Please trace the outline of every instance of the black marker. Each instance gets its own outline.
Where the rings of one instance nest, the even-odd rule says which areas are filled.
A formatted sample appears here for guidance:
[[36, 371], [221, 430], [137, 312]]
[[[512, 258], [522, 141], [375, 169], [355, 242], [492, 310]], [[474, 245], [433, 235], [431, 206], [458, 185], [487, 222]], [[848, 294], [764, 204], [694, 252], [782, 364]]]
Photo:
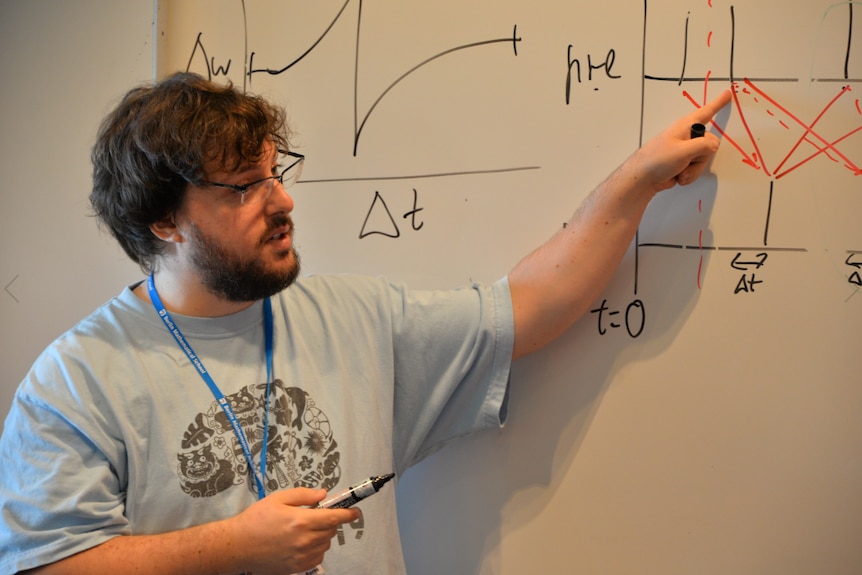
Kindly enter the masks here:
[[706, 129], [704, 124], [696, 123], [691, 125], [691, 139], [702, 137], [706, 134], [705, 133]]
[[335, 509], [348, 508], [378, 492], [382, 486], [392, 479], [395, 475], [393, 472], [388, 474], [372, 477], [355, 486], [350, 487], [337, 494], [326, 499], [318, 504], [317, 508]]
[[[388, 474], [369, 478], [356, 486], [350, 487], [335, 495], [319, 503], [315, 508], [324, 509], [339, 509], [348, 508], [378, 492], [382, 486], [392, 479], [395, 475], [393, 472]], [[323, 575], [325, 574], [322, 564], [302, 573], [301, 575]]]

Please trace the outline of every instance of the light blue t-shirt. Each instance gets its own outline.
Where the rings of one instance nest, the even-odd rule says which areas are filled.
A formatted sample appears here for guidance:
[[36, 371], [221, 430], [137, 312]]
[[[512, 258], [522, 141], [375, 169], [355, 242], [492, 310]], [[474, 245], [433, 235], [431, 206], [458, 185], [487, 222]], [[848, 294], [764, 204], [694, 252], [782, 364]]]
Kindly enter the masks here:
[[[127, 289], [54, 342], [39, 358], [17, 391], [0, 443], [0, 575], [57, 561], [123, 534], [156, 534], [233, 516], [256, 501], [255, 485], [233, 431], [213, 395], [150, 305]], [[353, 276], [309, 276], [273, 298], [275, 325], [273, 379], [271, 387], [266, 492], [300, 486], [341, 489], [375, 475], [404, 470], [451, 440], [476, 430], [503, 424], [513, 340], [513, 319], [507, 281], [450, 291], [411, 291], [382, 279]], [[222, 319], [172, 316], [235, 411], [259, 465], [266, 381], [262, 303]], [[362, 519], [341, 529], [323, 563], [326, 573], [404, 573], [395, 506], [395, 487], [391, 484], [360, 504]]]

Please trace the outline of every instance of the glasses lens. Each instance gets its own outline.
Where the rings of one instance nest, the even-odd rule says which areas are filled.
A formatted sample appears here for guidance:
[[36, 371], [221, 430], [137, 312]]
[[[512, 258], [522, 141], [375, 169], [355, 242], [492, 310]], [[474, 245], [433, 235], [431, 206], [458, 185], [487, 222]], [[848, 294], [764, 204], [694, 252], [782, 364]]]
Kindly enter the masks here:
[[241, 203], [244, 204], [254, 203], [268, 198], [276, 182], [280, 182], [285, 190], [297, 182], [301, 174], [304, 158], [296, 158], [292, 156], [287, 156], [285, 162], [288, 166], [279, 176], [275, 176], [268, 178], [249, 187], [241, 196]]
[[297, 159], [288, 155], [288, 158], [291, 162], [281, 175], [281, 181], [283, 186], [287, 188], [296, 183], [301, 175], [302, 169], [304, 162], [304, 158]]
[[245, 192], [241, 196], [241, 203], [244, 204], [254, 203], [269, 196], [277, 177], [270, 177], [255, 184], [247, 188]]

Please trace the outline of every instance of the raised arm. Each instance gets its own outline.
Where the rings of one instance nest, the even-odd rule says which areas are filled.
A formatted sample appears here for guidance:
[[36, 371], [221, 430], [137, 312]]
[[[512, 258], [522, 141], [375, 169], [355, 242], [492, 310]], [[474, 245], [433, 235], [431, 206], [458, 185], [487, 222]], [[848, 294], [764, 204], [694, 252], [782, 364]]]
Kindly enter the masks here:
[[359, 509], [310, 509], [300, 506], [313, 506], [325, 497], [326, 491], [299, 488], [275, 492], [254, 504], [235, 517], [198, 526], [157, 535], [140, 535], [118, 536], [102, 544], [52, 564], [26, 572], [30, 575], [92, 575], [96, 574], [177, 575], [230, 575], [242, 572], [251, 572], [260, 575], [304, 572], [320, 564], [340, 524], [358, 519]]
[[708, 124], [715, 114], [731, 101], [731, 93], [727, 90], [710, 103], [677, 121], [634, 153], [587, 197], [563, 229], [517, 264], [508, 276], [514, 312], [515, 326], [514, 358], [520, 357], [537, 350], [563, 333], [586, 312], [609, 282], [633, 239], [648, 204], [656, 194], [677, 184], [686, 185], [699, 178], [719, 146], [719, 139], [709, 132], [702, 138], [691, 139], [690, 130], [692, 123]]

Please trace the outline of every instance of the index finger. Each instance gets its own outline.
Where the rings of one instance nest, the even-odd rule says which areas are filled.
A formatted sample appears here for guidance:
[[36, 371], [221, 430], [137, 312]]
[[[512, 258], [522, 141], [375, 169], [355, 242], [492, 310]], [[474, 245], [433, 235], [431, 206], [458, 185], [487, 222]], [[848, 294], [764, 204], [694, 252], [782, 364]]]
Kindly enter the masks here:
[[701, 123], [707, 123], [722, 109], [732, 100], [732, 94], [730, 90], [726, 89], [718, 96], [703, 106], [697, 109], [692, 115], [692, 117]]

